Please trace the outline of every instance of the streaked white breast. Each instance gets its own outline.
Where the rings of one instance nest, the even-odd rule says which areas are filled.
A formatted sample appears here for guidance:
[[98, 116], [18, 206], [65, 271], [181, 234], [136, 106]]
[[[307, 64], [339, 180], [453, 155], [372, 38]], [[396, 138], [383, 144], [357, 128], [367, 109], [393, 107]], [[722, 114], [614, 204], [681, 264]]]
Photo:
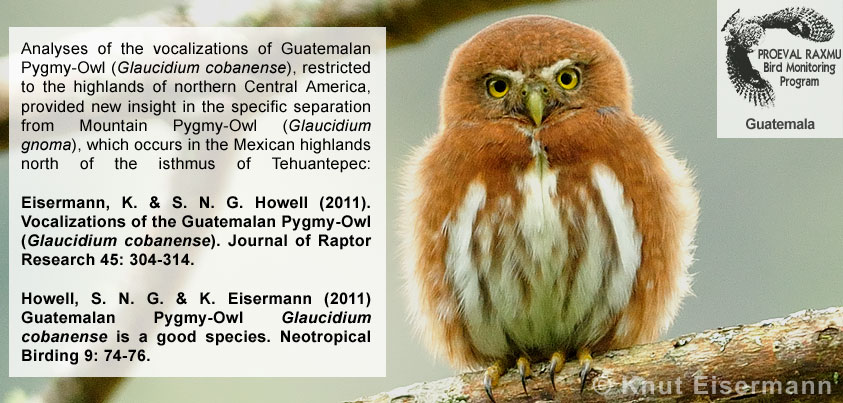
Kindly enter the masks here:
[[[579, 202], [558, 197], [558, 172], [549, 168], [542, 154], [516, 182], [521, 196], [520, 211], [515, 211], [513, 201], [505, 197], [489, 199], [484, 184], [478, 181], [470, 186], [461, 205], [443, 224], [448, 237], [447, 272], [455, 288], [466, 325], [476, 348], [485, 355], [503, 357], [515, 351], [542, 351], [547, 353], [560, 349], [573, 349], [597, 342], [608, 330], [610, 316], [628, 304], [641, 256], [641, 236], [635, 224], [632, 204], [625, 199], [622, 184], [608, 167], [596, 164], [592, 169], [591, 182], [572, 192]], [[569, 239], [581, 239], [581, 245], [569, 245]], [[596, 194], [595, 200], [589, 199], [588, 194]]]

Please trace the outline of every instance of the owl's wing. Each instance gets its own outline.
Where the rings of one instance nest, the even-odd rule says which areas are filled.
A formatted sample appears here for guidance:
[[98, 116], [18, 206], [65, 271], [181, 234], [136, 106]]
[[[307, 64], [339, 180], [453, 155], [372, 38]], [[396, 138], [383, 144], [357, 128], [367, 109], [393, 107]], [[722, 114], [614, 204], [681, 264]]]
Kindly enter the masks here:
[[[698, 202], [690, 174], [684, 163], [675, 158], [657, 124], [633, 116], [619, 108], [604, 107], [595, 109], [583, 108], [573, 116], [543, 130], [538, 136], [545, 148], [550, 166], [565, 167], [558, 171], [557, 193], [568, 211], [586, 211], [578, 214], [580, 220], [570, 220], [564, 224], [568, 236], [584, 233], [585, 237], [576, 236], [568, 242], [570, 256], [585, 257], [593, 252], [604, 262], [616, 255], [619, 265], [608, 266], [610, 276], [593, 276], [601, 271], [586, 268], [587, 260], [578, 261], [570, 267], [578, 267], [573, 271], [563, 269], [564, 278], [570, 280], [572, 274], [578, 277], [568, 290], [578, 293], [588, 289], [588, 283], [577, 284], [581, 273], [589, 273], [598, 280], [608, 279], [604, 288], [599, 281], [590, 284], [600, 284], [601, 310], [609, 306], [610, 319], [603, 321], [610, 328], [602, 328], [603, 336], [594, 346], [594, 350], [623, 347], [655, 340], [671, 322], [677, 312], [681, 300], [690, 289], [687, 269], [691, 262], [693, 236], [697, 216]], [[580, 335], [590, 327], [576, 320], [576, 335]], [[594, 241], [602, 243], [609, 248], [601, 253]], [[632, 286], [622, 276], [633, 273]], [[581, 309], [586, 299], [575, 297]], [[621, 300], [618, 312], [611, 305]], [[567, 321], [569, 316], [565, 313], [561, 320]], [[618, 290], [629, 290], [627, 295]], [[599, 221], [589, 222], [595, 216]], [[585, 246], [570, 248], [578, 244]]]
[[[438, 172], [431, 173], [429, 158], [436, 153], [436, 135], [427, 140], [424, 145], [416, 149], [404, 170], [400, 220], [402, 239], [402, 248], [405, 288], [409, 300], [410, 320], [416, 333], [436, 357], [448, 359], [454, 366], [465, 367], [475, 364], [477, 360], [465, 333], [455, 293], [447, 278], [444, 254], [448, 244], [447, 234], [436, 225], [445, 218], [437, 210], [444, 210], [449, 200], [442, 197], [440, 188], [430, 187], [437, 180]], [[447, 185], [448, 181], [442, 181], [442, 186]]]
[[828, 21], [826, 17], [813, 9], [805, 7], [791, 7], [776, 12], [748, 19], [747, 22], [754, 22], [759, 24], [762, 28], [781, 29], [787, 29], [791, 34], [817, 42], [825, 42], [831, 40], [834, 34], [834, 29], [832, 24]]
[[485, 191], [478, 192], [475, 185], [479, 178], [487, 178], [485, 189], [491, 193], [496, 188], [516, 185], [489, 178], [499, 171], [509, 174], [508, 164], [531, 157], [530, 152], [523, 144], [523, 136], [509, 124], [490, 125], [460, 125], [433, 136], [421, 147], [416, 150], [405, 171], [402, 191], [401, 214], [404, 266], [413, 324], [433, 353], [446, 358], [457, 368], [474, 368], [491, 363], [480, 351], [472, 334], [476, 336], [477, 330], [468, 328], [466, 317], [477, 314], [480, 298], [462, 286], [467, 279], [460, 274], [470, 274], [472, 269], [466, 262], [473, 252], [470, 248], [462, 249], [472, 237], [473, 218], [468, 219], [460, 212], [467, 203], [479, 209], [485, 199]]
[[774, 103], [775, 97], [771, 84], [761, 76], [758, 70], [753, 67], [748, 55], [750, 50], [741, 46], [735, 37], [726, 41], [727, 49], [726, 61], [728, 74], [731, 82], [739, 94], [757, 106], [769, 106]]
[[636, 281], [628, 304], [621, 312], [614, 330], [607, 335], [608, 347], [615, 348], [654, 341], [667, 329], [678, 311], [681, 301], [690, 291], [691, 276], [687, 271], [693, 259], [693, 239], [698, 216], [699, 198], [693, 186], [693, 178], [684, 161], [675, 157], [659, 125], [654, 122], [636, 117], [622, 120], [612, 125], [619, 134], [618, 139], [633, 139], [624, 148], [636, 150], [618, 156], [629, 168], [623, 181], [624, 191], [634, 203], [637, 226], [642, 235], [640, 266], [636, 274]]

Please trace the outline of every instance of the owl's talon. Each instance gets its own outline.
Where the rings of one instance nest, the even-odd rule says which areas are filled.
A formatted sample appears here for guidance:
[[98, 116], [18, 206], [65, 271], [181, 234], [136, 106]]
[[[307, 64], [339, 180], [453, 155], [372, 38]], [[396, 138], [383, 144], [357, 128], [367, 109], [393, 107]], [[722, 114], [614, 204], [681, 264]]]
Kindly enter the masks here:
[[581, 382], [580, 393], [583, 393], [586, 383], [587, 377], [592, 368], [592, 357], [588, 348], [581, 348], [577, 353], [578, 358], [581, 368], [580, 376]]
[[522, 386], [526, 395], [529, 395], [526, 385], [526, 378], [531, 376], [531, 368], [528, 359], [524, 357], [520, 357], [517, 361], [517, 367], [520, 375]]
[[553, 390], [556, 391], [555, 382], [555, 378], [557, 373], [561, 372], [563, 366], [565, 362], [564, 354], [560, 352], [555, 352], [552, 356], [550, 363], [549, 372], [550, 380]]
[[588, 374], [591, 370], [591, 360], [589, 360], [582, 364], [582, 369], [580, 373], [581, 382], [580, 393], [584, 391]]
[[487, 395], [492, 403], [496, 403], [492, 393], [492, 380], [487, 369], [487, 372], [484, 377], [484, 388], [487, 394]]
[[503, 365], [499, 362], [495, 362], [494, 364], [486, 369], [484, 376], [484, 388], [488, 396], [492, 403], [496, 403], [492, 393], [492, 388], [498, 384], [500, 376], [503, 371]]

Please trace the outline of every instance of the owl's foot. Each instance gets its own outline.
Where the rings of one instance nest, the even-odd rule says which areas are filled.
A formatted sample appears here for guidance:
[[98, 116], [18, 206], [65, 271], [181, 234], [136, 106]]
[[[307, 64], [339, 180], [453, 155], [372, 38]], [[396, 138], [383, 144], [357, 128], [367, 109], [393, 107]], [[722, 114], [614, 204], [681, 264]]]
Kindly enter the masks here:
[[501, 374], [503, 374], [505, 370], [504, 364], [500, 361], [496, 361], [494, 364], [486, 369], [484, 377], [484, 387], [487, 394], [490, 400], [495, 403], [495, 400], [492, 393], [492, 388], [498, 385]]
[[554, 352], [551, 358], [549, 371], [550, 379], [551, 384], [554, 391], [556, 391], [555, 382], [555, 378], [557, 373], [561, 372], [565, 362], [565, 354], [562, 352]]
[[591, 370], [592, 360], [590, 349], [586, 347], [578, 349], [577, 354], [578, 360], [580, 364], [581, 370], [580, 374], [581, 384], [580, 392], [582, 393], [585, 387], [586, 381], [588, 375]]
[[531, 367], [528, 359], [522, 356], [517, 360], [516, 365], [519, 372], [523, 389], [524, 389], [525, 395], [529, 395], [526, 386], [526, 378], [531, 376]]

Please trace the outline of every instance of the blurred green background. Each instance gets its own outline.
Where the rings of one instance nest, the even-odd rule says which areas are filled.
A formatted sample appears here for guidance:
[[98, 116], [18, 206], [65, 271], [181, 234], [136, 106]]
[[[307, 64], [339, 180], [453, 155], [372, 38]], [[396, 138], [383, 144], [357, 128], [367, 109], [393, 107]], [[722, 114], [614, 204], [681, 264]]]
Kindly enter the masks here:
[[[715, 46], [719, 29], [713, 1], [673, 0], [603, 0], [599, 1], [569, 1], [518, 8], [482, 15], [442, 29], [419, 43], [390, 50], [387, 57], [388, 141], [390, 224], [395, 221], [398, 173], [406, 154], [437, 128], [439, 89], [451, 50], [486, 25], [506, 17], [525, 14], [548, 14], [566, 18], [602, 31], [626, 59], [634, 83], [635, 111], [640, 115], [657, 119], [668, 133], [679, 156], [686, 159], [696, 172], [702, 210], [698, 234], [693, 297], [687, 299], [668, 337], [715, 327], [758, 321], [804, 309], [843, 305], [843, 140], [716, 140]], [[409, 331], [401, 292], [395, 240], [388, 244], [388, 313], [387, 377], [362, 379], [323, 378], [135, 379], [127, 381], [114, 398], [119, 402], [177, 402], [182, 401], [331, 402], [372, 394], [410, 383], [439, 378], [454, 373], [444, 363], [435, 363]], [[9, 26], [102, 26], [122, 17], [131, 17], [175, 3], [167, 0], [149, 0], [144, 2], [38, 0], [3, 4], [6, 11], [0, 17]], [[47, 379], [8, 378], [8, 365], [4, 365], [0, 393], [17, 388], [34, 392], [47, 383]], [[0, 154], [1, 181], [0, 222], [8, 228], [8, 159], [6, 153]], [[0, 231], [2, 260], [0, 300], [8, 301], [7, 231]], [[5, 312], [0, 331], [0, 347], [8, 344], [8, 318]], [[8, 54], [8, 40], [0, 41], [0, 54]], [[8, 363], [7, 348], [3, 346], [0, 356]]]

